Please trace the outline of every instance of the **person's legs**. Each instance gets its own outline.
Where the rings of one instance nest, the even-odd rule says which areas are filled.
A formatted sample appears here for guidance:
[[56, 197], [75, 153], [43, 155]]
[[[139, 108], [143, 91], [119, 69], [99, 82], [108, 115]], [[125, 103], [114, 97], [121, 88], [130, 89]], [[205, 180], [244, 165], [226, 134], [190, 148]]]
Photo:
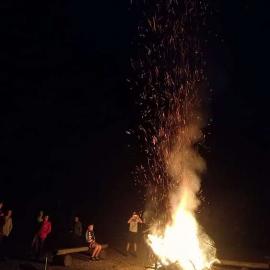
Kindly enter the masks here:
[[94, 250], [93, 251], [91, 257], [92, 260], [96, 260], [100, 259], [98, 257], [102, 249], [102, 246], [100, 244], [96, 243], [95, 246], [90, 247]]
[[133, 238], [134, 252], [135, 257], [137, 254], [137, 248], [138, 238], [138, 234], [137, 233], [133, 233]]
[[98, 245], [98, 249], [96, 255], [96, 257], [99, 257], [99, 255], [102, 249], [102, 246], [100, 245]]
[[4, 242], [3, 244], [4, 240], [4, 237], [1, 233], [0, 236], [0, 259], [1, 261], [4, 257]]
[[32, 246], [33, 250], [35, 246], [36, 246], [37, 236], [38, 235], [34, 235], [31, 246]]
[[7, 257], [9, 256], [9, 237], [8, 236], [4, 236], [4, 240], [3, 238], [4, 242], [4, 256]]
[[34, 241], [33, 244], [33, 249], [35, 257], [38, 257], [39, 256], [40, 244], [40, 238], [37, 236]]
[[89, 250], [90, 256], [92, 259], [93, 249], [90, 245]]
[[137, 239], [136, 241], [137, 234], [132, 232], [130, 232], [130, 243], [132, 244], [134, 253], [138, 252], [137, 251]]
[[126, 252], [128, 252], [130, 247], [130, 243], [128, 241], [126, 248]]
[[137, 245], [135, 241], [134, 244], [134, 252], [137, 253]]
[[40, 257], [41, 256], [43, 252], [43, 248], [45, 240], [46, 239], [40, 239], [42, 238], [38, 237], [38, 246], [37, 253], [37, 257]]
[[96, 257], [98, 252], [99, 247], [100, 246], [96, 244], [93, 251], [92, 256], [92, 258]]
[[35, 235], [32, 242], [32, 249], [33, 255], [37, 255], [39, 248], [39, 237], [36, 235]]

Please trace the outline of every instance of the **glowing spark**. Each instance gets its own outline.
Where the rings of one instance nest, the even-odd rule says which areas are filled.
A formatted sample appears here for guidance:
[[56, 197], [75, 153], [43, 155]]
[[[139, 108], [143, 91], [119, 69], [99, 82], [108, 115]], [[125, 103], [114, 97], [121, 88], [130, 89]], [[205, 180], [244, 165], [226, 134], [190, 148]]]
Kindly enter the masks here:
[[200, 91], [206, 81], [203, 70], [203, 64], [200, 43], [198, 39], [200, 26], [204, 25], [203, 21], [206, 8], [203, 1], [191, 0], [165, 0], [153, 1], [145, 1], [145, 24], [139, 27], [139, 44], [143, 44], [137, 60], [132, 62], [137, 80], [135, 84], [140, 91], [139, 102], [141, 113], [141, 122], [139, 126], [138, 135], [142, 142], [143, 152], [147, 154], [147, 161], [144, 166], [139, 167], [137, 177], [147, 189], [148, 204], [147, 211], [151, 213], [153, 222], [148, 241], [154, 252], [164, 264], [177, 262], [185, 270], [202, 270], [210, 267], [215, 260], [215, 249], [211, 240], [203, 231], [197, 222], [195, 214], [199, 204], [198, 193], [200, 189], [200, 180], [199, 175], [205, 168], [204, 162], [197, 152], [194, 146], [203, 138], [201, 130], [204, 124], [202, 114]]

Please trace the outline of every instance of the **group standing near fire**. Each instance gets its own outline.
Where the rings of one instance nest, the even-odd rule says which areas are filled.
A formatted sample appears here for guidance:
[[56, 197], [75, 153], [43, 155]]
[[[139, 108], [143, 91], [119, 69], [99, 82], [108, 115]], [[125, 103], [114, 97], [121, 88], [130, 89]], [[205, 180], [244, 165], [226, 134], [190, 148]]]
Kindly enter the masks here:
[[[41, 210], [38, 214], [35, 220], [34, 235], [32, 241], [32, 253], [37, 259], [43, 254], [44, 250], [44, 245], [52, 231], [52, 224], [48, 215]], [[1, 260], [6, 254], [8, 240], [13, 228], [12, 210], [3, 211], [4, 203], [0, 202], [0, 256]], [[133, 247], [133, 251], [132, 255], [136, 256], [137, 252], [138, 236], [138, 226], [144, 222], [136, 212], [133, 213], [127, 222], [128, 226], [128, 232], [126, 248], [126, 257], [129, 253], [131, 248]], [[89, 247], [90, 257], [92, 261], [98, 261], [102, 258], [100, 256], [103, 246], [97, 242], [94, 232], [94, 224], [90, 223], [87, 227], [85, 234], [85, 241]], [[74, 243], [82, 243], [83, 237], [83, 227], [79, 217], [75, 215], [73, 225], [70, 231], [73, 236]]]

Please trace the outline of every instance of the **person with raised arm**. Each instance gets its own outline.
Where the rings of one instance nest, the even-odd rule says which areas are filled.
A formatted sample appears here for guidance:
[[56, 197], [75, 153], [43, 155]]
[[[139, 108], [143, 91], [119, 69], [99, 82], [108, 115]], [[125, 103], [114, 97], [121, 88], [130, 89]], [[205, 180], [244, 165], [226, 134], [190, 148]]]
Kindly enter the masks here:
[[137, 253], [138, 231], [138, 225], [139, 223], [143, 223], [142, 219], [139, 216], [136, 212], [133, 212], [132, 216], [129, 218], [128, 223], [129, 224], [128, 239], [126, 249], [126, 254], [127, 256], [131, 245], [133, 244], [134, 247], [135, 257]]

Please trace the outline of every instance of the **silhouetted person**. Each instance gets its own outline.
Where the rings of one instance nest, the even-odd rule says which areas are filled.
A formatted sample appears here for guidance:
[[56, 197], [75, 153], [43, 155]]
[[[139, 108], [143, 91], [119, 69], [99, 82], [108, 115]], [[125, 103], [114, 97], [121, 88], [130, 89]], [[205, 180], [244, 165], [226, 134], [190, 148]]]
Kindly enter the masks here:
[[37, 238], [35, 242], [33, 247], [35, 251], [36, 256], [40, 256], [43, 250], [44, 244], [47, 237], [51, 232], [51, 223], [49, 220], [49, 216], [47, 215], [45, 216], [40, 229], [38, 233], [37, 234]]
[[0, 202], [0, 217], [3, 217], [4, 216], [3, 207], [4, 206], [3, 202]]
[[0, 202], [0, 257], [3, 258], [3, 243], [4, 237], [3, 233], [4, 219], [4, 215], [3, 206], [4, 206], [3, 202]]
[[71, 241], [72, 241], [71, 244], [75, 246], [79, 246], [84, 244], [84, 242], [82, 236], [82, 225], [81, 221], [80, 221], [78, 216], [76, 216], [72, 225], [71, 234], [72, 232], [71, 238], [72, 236]]
[[4, 206], [3, 202], [0, 202], [0, 238], [4, 237], [3, 236], [3, 231], [4, 219], [4, 215], [3, 206]]
[[34, 236], [32, 242], [32, 247], [34, 252], [36, 253], [37, 247], [40, 244], [38, 243], [39, 239], [38, 234], [41, 228], [42, 224], [44, 220], [44, 212], [41, 210], [40, 210], [35, 220], [34, 227]]
[[3, 233], [4, 236], [7, 237], [9, 236], [11, 232], [13, 227], [12, 214], [12, 210], [8, 210], [7, 214], [4, 218]]
[[3, 250], [5, 255], [8, 255], [9, 247], [9, 240], [10, 234], [12, 230], [13, 226], [12, 215], [12, 210], [8, 210], [7, 214], [4, 218], [3, 233]]
[[78, 216], [76, 216], [74, 220], [73, 230], [73, 234], [77, 237], [81, 238], [82, 234], [82, 223], [80, 221]]
[[128, 239], [126, 249], [126, 253], [128, 256], [129, 249], [131, 244], [135, 245], [134, 246], [134, 250], [135, 254], [137, 253], [137, 249], [138, 233], [138, 223], [143, 223], [143, 222], [139, 216], [138, 216], [136, 212], [133, 212], [133, 213], [129, 220], [128, 221], [129, 226]]

